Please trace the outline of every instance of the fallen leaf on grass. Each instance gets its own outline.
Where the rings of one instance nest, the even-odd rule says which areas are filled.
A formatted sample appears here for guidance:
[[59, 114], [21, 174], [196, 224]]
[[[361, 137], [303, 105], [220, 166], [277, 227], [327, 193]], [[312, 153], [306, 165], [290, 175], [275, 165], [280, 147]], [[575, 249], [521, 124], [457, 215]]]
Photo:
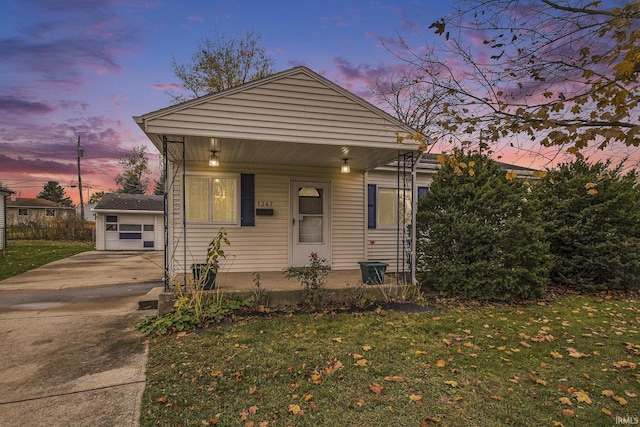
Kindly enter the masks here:
[[573, 410], [569, 409], [563, 409], [563, 415], [566, 417], [574, 417], [575, 413]]
[[440, 368], [444, 368], [446, 365], [446, 361], [442, 359], [438, 359], [436, 366]]
[[565, 347], [566, 351], [569, 353], [569, 357], [580, 359], [581, 358], [589, 357], [589, 355], [583, 353], [576, 350], [576, 349], [569, 347]]
[[613, 365], [618, 368], [620, 369], [627, 370], [633, 370], [637, 367], [636, 363], [625, 361], [621, 361], [617, 362], [614, 362]]
[[630, 392], [626, 390], [624, 392], [627, 397], [633, 398], [637, 397], [637, 394], [632, 392]]
[[426, 417], [421, 424], [421, 427], [427, 427], [429, 426], [428, 421], [430, 421], [434, 423], [440, 423], [441, 421], [441, 419], [436, 417]]
[[384, 377], [385, 382], [386, 381], [393, 382], [404, 382], [404, 378], [400, 376], [388, 376]]
[[309, 401], [313, 398], [313, 394], [309, 393], [308, 393], [303, 396], [303, 397], [305, 401]]
[[167, 396], [162, 396], [159, 398], [155, 400], [159, 403], [166, 403], [167, 401]]
[[459, 384], [455, 381], [445, 381], [445, 385], [446, 384], [454, 388], [456, 388], [458, 385]]
[[578, 401], [578, 402], [585, 403], [591, 406], [592, 402], [592, 401], [588, 395], [588, 394], [581, 390], [580, 391], [576, 391], [573, 395]]
[[565, 397], [562, 397], [558, 399], [563, 405], [572, 406], [573, 406], [573, 404], [571, 400], [569, 398]]
[[377, 383], [376, 383], [369, 385], [370, 390], [376, 394], [380, 394], [381, 392], [384, 388], [383, 386]]
[[415, 353], [417, 355], [424, 355], [428, 354], [428, 352], [420, 350], [416, 350]]
[[545, 386], [547, 385], [547, 381], [537, 378], [533, 376], [530, 376], [530, 380], [536, 384], [540, 385]]
[[561, 359], [563, 358], [562, 354], [559, 353], [554, 351], [550, 353], [553, 358], [556, 359]]
[[354, 359], [359, 360], [357, 359], [362, 359], [363, 357], [362, 355], [354, 353], [353, 355], [352, 355]]
[[372, 349], [373, 348], [369, 345], [366, 345], [362, 346], [362, 348], [364, 351], [368, 351]]
[[524, 341], [522, 341], [521, 340], [520, 345], [526, 348], [530, 348], [531, 346], [531, 345]]
[[295, 404], [290, 404], [288, 407], [289, 412], [290, 412], [294, 415], [303, 415], [304, 413], [301, 409], [299, 405]]
[[615, 394], [614, 391], [610, 390], [605, 390], [600, 393], [604, 396], [608, 397], [612, 397], [616, 395]]
[[335, 337], [337, 338], [333, 338], [332, 341], [335, 342], [341, 343], [342, 341], [343, 340], [339, 337]]
[[494, 395], [491, 396], [491, 399], [499, 401], [502, 401], [503, 399], [503, 397], [494, 394]]
[[626, 399], [622, 397], [615, 396], [611, 397], [621, 405], [626, 405], [628, 403]]
[[422, 399], [422, 395], [411, 394], [409, 397], [412, 401], [417, 402], [421, 400]]
[[356, 361], [356, 365], [362, 367], [367, 365], [367, 360], [365, 359], [360, 359]]
[[610, 411], [610, 410], [606, 408], [602, 408], [601, 411], [603, 413], [610, 416], [612, 415], [612, 411]]

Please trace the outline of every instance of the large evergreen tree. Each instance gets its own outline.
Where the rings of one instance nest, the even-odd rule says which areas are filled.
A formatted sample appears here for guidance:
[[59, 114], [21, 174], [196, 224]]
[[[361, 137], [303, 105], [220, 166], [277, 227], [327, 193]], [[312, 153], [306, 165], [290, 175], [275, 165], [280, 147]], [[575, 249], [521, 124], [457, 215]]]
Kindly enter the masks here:
[[532, 298], [541, 295], [548, 281], [549, 252], [544, 237], [539, 202], [530, 195], [530, 183], [515, 179], [513, 173], [508, 173], [495, 162], [479, 154], [468, 156], [456, 153], [449, 157], [441, 156], [442, 165], [432, 182], [426, 196], [420, 200], [417, 215], [418, 244], [417, 248], [418, 268], [425, 283], [432, 286], [445, 296], [484, 300], [508, 300]]
[[35, 197], [39, 198], [62, 204], [62, 205], [71, 207], [73, 204], [72, 200], [67, 196], [64, 188], [56, 181], [49, 181], [43, 186], [43, 190]]

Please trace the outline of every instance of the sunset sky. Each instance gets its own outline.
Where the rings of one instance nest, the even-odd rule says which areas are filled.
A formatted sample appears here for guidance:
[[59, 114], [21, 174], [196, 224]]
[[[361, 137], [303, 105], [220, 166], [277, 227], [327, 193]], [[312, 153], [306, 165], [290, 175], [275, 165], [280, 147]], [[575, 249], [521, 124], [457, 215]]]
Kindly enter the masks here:
[[[117, 160], [136, 146], [147, 145], [154, 179], [158, 172], [158, 153], [131, 118], [170, 105], [171, 99], [165, 92], [179, 84], [171, 69], [172, 58], [185, 64], [204, 36], [213, 36], [214, 29], [228, 38], [240, 37], [250, 30], [262, 35], [262, 43], [276, 63], [277, 72], [298, 65], [305, 65], [358, 95], [369, 98], [366, 84], [403, 66], [381, 43], [403, 37], [411, 46], [420, 47], [435, 39], [429, 25], [449, 11], [448, 1], [403, 0], [345, 1], [328, 0], [318, 1], [195, 0], [181, 1], [157, 0], [3, 0], [0, 6], [0, 181], [22, 197], [34, 197], [48, 180], [58, 181], [78, 203], [77, 184], [76, 146], [78, 136], [85, 151], [81, 164], [85, 201], [91, 192], [115, 190], [115, 177], [121, 171]], [[524, 166], [535, 166], [536, 159], [528, 153], [504, 153], [503, 160], [516, 162]]]

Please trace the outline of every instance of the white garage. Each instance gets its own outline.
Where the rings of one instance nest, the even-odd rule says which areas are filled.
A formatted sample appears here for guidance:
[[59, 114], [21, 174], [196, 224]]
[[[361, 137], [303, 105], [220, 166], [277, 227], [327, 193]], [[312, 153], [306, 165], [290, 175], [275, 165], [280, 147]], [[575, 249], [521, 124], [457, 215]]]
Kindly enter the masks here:
[[164, 220], [163, 196], [116, 193], [108, 193], [100, 200], [92, 210], [96, 216], [96, 250], [164, 250], [163, 240]]

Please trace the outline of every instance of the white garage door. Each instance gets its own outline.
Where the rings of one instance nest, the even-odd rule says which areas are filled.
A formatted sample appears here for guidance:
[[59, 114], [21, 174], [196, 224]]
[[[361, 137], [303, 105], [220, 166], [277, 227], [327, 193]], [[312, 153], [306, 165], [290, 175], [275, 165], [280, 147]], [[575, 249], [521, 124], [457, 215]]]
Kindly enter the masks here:
[[155, 234], [154, 217], [151, 215], [105, 215], [105, 250], [156, 250], [155, 243]]

